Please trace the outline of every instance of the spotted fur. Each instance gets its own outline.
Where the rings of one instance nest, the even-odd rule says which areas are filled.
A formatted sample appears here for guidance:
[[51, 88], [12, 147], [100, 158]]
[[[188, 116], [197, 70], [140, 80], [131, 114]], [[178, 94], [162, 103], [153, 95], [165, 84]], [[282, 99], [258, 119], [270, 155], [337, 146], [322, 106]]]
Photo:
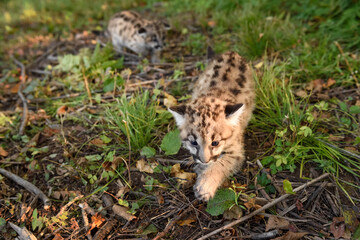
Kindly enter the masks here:
[[170, 28], [168, 24], [164, 22], [160, 21], [152, 21], [144, 19], [137, 13], [132, 11], [123, 11], [115, 14], [110, 20], [108, 26], [108, 32], [111, 38], [113, 45], [115, 49], [121, 52], [123, 47], [127, 48], [135, 52], [143, 57], [151, 55], [151, 62], [159, 62], [160, 53], [163, 48], [165, 43], [165, 39], [166, 31]]
[[228, 177], [239, 170], [244, 160], [244, 132], [252, 115], [255, 103], [255, 97], [254, 82], [251, 71], [244, 58], [233, 52], [228, 52], [211, 61], [209, 65], [200, 76], [194, 88], [191, 101], [185, 105], [171, 107], [169, 110], [173, 115], [180, 130], [180, 135], [184, 146], [189, 150], [197, 164], [194, 170], [198, 173], [198, 178], [194, 187], [195, 193], [198, 198], [206, 201], [214, 196], [218, 188], [223, 182]]

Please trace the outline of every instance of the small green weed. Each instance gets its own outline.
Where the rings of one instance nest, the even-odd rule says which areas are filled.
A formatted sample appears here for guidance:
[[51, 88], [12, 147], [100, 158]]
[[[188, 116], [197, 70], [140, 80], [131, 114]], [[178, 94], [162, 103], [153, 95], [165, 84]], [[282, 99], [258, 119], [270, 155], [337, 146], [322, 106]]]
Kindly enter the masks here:
[[188, 47], [192, 55], [204, 55], [206, 52], [207, 43], [206, 38], [203, 34], [199, 33], [193, 33], [195, 34], [191, 34], [188, 36], [186, 41], [182, 43], [182, 45]]
[[[106, 119], [109, 121], [106, 127], [107, 131], [113, 131], [116, 135], [122, 149], [129, 149], [127, 138], [130, 138], [131, 151], [139, 151], [146, 146], [153, 146], [158, 143], [162, 127], [169, 122], [171, 115], [165, 110], [158, 108], [158, 101], [155, 95], [151, 97], [149, 92], [145, 90], [145, 92], [137, 94], [129, 99], [125, 94], [113, 104], [111, 104], [106, 112]], [[121, 134], [117, 133], [120, 129]]]

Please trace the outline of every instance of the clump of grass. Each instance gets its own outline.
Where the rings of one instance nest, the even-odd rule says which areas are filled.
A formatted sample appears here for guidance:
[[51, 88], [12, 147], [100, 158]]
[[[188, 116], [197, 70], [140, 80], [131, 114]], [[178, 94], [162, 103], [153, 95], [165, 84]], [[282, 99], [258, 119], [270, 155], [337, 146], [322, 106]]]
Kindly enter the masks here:
[[272, 152], [270, 156], [265, 157], [262, 161], [265, 166], [269, 166], [273, 173], [287, 169], [292, 172], [296, 169], [296, 164], [300, 164], [301, 175], [307, 163], [316, 163], [322, 169], [333, 174], [336, 178], [340, 172], [345, 171], [360, 178], [360, 164], [346, 155], [338, 149], [330, 146], [326, 142], [327, 133], [318, 130], [322, 120], [314, 118], [315, 112], [321, 115], [321, 113], [330, 111], [328, 103], [322, 101], [311, 106], [307, 100], [297, 100], [291, 90], [291, 79], [288, 80], [285, 73], [286, 63], [276, 64], [272, 63], [271, 65], [265, 65], [261, 77], [255, 77], [258, 86], [257, 93], [257, 108], [253, 121], [252, 127], [263, 132], [268, 132], [270, 136], [275, 132], [274, 144], [270, 152]]
[[206, 38], [203, 34], [199, 33], [193, 33], [195, 34], [191, 34], [188, 36], [186, 41], [182, 43], [182, 45], [188, 47], [192, 54], [193, 55], [201, 55], [205, 54], [207, 45], [206, 42]]
[[121, 143], [120, 147], [125, 150], [129, 149], [127, 137], [130, 139], [131, 150], [136, 152], [147, 146], [153, 146], [157, 144], [162, 133], [161, 129], [168, 123], [171, 116], [166, 110], [161, 110], [159, 107], [159, 103], [155, 95], [151, 96], [149, 92], [145, 91], [146, 92], [139, 93], [129, 98], [125, 94], [119, 99], [117, 99], [116, 103], [111, 104], [106, 112], [106, 119], [109, 123], [104, 127], [109, 131], [111, 131], [116, 134], [118, 139]]

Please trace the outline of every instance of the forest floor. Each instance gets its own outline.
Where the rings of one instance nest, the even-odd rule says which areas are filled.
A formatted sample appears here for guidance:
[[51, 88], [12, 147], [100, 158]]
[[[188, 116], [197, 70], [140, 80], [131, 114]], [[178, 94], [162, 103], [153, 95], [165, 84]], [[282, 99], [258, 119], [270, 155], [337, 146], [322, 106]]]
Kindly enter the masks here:
[[[302, 5], [280, 1], [254, 1], [250, 3], [214, 0], [149, 2], [139, 1], [96, 1], [90, 6], [83, 0], [74, 5], [71, 0], [53, 3], [49, 1], [1, 1], [0, 7], [6, 11], [1, 17], [0, 104], [0, 237], [13, 239], [20, 234], [33, 239], [148, 239], [360, 239], [360, 106], [359, 3], [340, 1], [328, 5], [307, 2]], [[196, 179], [190, 154], [182, 149], [174, 121], [166, 107], [186, 102], [190, 98], [191, 88], [212, 54], [212, 48], [216, 55], [232, 49], [250, 60], [257, 86], [257, 105], [246, 134], [246, 161], [242, 170], [227, 181], [210, 202], [196, 200], [192, 187]], [[110, 16], [121, 9], [134, 9], [146, 17], [167, 19], [171, 26], [160, 64], [153, 64], [129, 52], [125, 56], [115, 52], [103, 33]]]

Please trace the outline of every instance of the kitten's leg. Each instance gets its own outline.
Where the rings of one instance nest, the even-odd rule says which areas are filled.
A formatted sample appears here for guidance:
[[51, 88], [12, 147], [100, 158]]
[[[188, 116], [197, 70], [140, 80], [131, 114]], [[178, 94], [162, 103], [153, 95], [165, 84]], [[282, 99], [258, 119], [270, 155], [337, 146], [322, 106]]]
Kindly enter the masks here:
[[239, 153], [238, 155], [229, 155], [225, 154], [223, 157], [212, 163], [207, 166], [198, 177], [198, 179], [194, 187], [195, 192], [195, 196], [199, 199], [207, 201], [214, 196], [218, 188], [221, 186], [225, 179], [237, 171], [241, 166], [244, 159], [244, 155]]

